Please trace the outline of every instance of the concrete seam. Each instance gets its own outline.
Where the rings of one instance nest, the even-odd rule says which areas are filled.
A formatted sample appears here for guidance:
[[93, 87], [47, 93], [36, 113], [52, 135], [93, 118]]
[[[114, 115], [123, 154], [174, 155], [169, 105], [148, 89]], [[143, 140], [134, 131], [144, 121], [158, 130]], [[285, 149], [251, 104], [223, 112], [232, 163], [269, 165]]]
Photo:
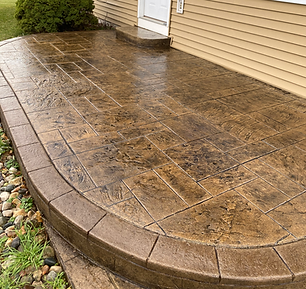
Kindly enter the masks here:
[[292, 271], [289, 266], [282, 257], [279, 253], [275, 248], [274, 246], [273, 249], [281, 260], [285, 265], [290, 272], [292, 276], [292, 281], [294, 281], [295, 277], [295, 275]]
[[221, 273], [219, 260], [218, 255], [217, 249], [218, 248], [214, 247], [216, 257], [218, 270], [219, 276], [219, 283], [221, 283]]

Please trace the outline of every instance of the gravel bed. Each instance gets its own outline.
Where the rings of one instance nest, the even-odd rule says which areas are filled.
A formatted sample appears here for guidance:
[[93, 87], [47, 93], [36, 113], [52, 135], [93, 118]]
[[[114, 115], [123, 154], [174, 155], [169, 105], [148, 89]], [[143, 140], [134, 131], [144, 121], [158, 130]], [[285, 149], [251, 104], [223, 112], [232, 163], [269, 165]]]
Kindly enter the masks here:
[[[0, 177], [0, 243], [2, 242], [0, 249], [0, 278], [4, 279], [3, 272], [9, 266], [11, 266], [15, 259], [10, 254], [16, 250], [22, 252], [23, 248], [21, 239], [28, 229], [36, 233], [31, 242], [35, 242], [42, 245], [43, 249], [40, 252], [41, 262], [39, 266], [31, 264], [10, 278], [16, 280], [16, 285], [8, 288], [19, 288], [24, 289], [37, 288], [35, 289], [52, 288], [65, 289], [72, 288], [66, 283], [59, 286], [49, 285], [60, 277], [65, 281], [64, 273], [56, 258], [54, 250], [48, 240], [48, 236], [44, 227], [42, 217], [33, 200], [27, 188], [26, 184], [12, 150], [10, 142], [5, 135], [0, 124], [0, 131], [1, 135], [0, 146], [0, 168], [1, 172]], [[20, 283], [22, 287], [16, 286]]]

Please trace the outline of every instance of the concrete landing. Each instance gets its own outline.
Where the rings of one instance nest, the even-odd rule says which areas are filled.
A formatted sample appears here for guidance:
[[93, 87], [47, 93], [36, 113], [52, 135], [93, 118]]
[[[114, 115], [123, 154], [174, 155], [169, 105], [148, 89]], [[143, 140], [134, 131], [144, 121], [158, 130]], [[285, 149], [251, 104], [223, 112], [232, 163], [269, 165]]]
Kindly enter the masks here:
[[169, 49], [170, 47], [170, 38], [154, 32], [139, 27], [131, 26], [126, 26], [124, 27], [117, 27], [116, 30], [116, 35], [117, 39], [119, 39], [127, 41], [132, 43], [138, 46], [144, 47], [159, 48]]
[[180, 51], [141, 48], [116, 39], [114, 30], [31, 35], [0, 45], [0, 108], [1, 120], [10, 138], [35, 203], [50, 223], [69, 243], [96, 262], [125, 277], [147, 288], [196, 289], [261, 288], [298, 289], [306, 286], [306, 100]]

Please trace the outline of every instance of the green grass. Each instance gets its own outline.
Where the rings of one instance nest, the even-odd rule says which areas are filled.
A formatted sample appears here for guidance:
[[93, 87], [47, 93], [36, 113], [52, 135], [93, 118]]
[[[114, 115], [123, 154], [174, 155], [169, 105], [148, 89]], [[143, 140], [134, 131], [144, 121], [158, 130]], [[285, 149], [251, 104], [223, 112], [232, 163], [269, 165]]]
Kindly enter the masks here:
[[16, 0], [0, 0], [0, 41], [11, 38], [23, 35], [23, 33], [21, 29], [17, 26], [17, 21], [14, 17]]
[[[0, 264], [3, 268], [0, 272], [0, 289], [18, 289], [22, 288], [25, 284], [21, 282], [21, 278], [19, 275], [20, 272], [31, 266], [35, 267], [36, 269], [40, 268], [43, 264], [43, 253], [44, 249], [48, 244], [48, 242], [39, 243], [34, 239], [42, 232], [42, 228], [35, 228], [33, 229], [25, 224], [25, 234], [21, 234], [18, 230], [17, 233], [20, 239], [20, 243], [23, 249], [22, 252], [12, 248], [3, 247], [8, 237], [4, 237], [0, 239]], [[43, 288], [54, 289], [64, 289], [68, 287], [68, 284], [64, 272], [58, 274], [56, 278], [53, 282], [46, 282]]]

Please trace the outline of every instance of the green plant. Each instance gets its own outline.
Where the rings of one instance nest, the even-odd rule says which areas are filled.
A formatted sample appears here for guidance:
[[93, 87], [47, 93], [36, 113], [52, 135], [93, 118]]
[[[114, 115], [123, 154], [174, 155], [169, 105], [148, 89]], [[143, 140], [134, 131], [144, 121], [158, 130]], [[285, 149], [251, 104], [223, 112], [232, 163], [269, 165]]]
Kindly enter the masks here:
[[2, 236], [4, 237], [0, 238], [0, 250], [2, 251], [4, 247], [4, 245], [6, 242], [8, 238], [7, 236]]
[[24, 211], [29, 212], [33, 206], [34, 201], [33, 200], [31, 197], [29, 198], [23, 198], [21, 199], [21, 203], [20, 208], [26, 210]]
[[9, 169], [12, 167], [16, 168], [17, 169], [19, 168], [19, 164], [16, 160], [14, 156], [12, 158], [8, 160], [5, 164], [6, 168]]
[[[20, 244], [24, 250], [20, 251], [13, 248], [7, 248], [5, 251], [2, 251], [1, 260], [1, 264], [3, 269], [1, 273], [0, 280], [0, 288], [7, 289], [23, 288], [21, 287], [25, 284], [20, 283], [20, 278], [19, 273], [24, 270], [30, 266], [34, 266], [35, 268], [39, 268], [43, 263], [43, 259], [42, 257], [44, 249], [48, 243], [46, 241], [42, 244], [35, 241], [35, 237], [41, 232], [41, 228], [37, 228], [31, 229], [29, 225], [25, 225], [25, 233], [23, 234], [17, 231], [16, 232], [20, 240]], [[0, 238], [0, 249], [4, 250], [5, 238]]]
[[1, 0], [0, 3], [0, 41], [10, 38], [22, 35], [22, 31], [21, 29], [17, 27], [17, 21], [14, 17], [14, 15], [16, 7], [16, 0]]
[[9, 222], [14, 222], [16, 218], [17, 217], [11, 217], [9, 220]]
[[10, 144], [10, 141], [6, 138], [4, 133], [2, 129], [0, 131], [1, 136], [0, 141], [0, 157], [6, 152], [11, 150], [12, 148]]
[[84, 30], [93, 25], [97, 25], [98, 21], [96, 17], [92, 13], [94, 7], [93, 0], [17, 0], [15, 16], [19, 25], [25, 33], [53, 32], [71, 30]]

